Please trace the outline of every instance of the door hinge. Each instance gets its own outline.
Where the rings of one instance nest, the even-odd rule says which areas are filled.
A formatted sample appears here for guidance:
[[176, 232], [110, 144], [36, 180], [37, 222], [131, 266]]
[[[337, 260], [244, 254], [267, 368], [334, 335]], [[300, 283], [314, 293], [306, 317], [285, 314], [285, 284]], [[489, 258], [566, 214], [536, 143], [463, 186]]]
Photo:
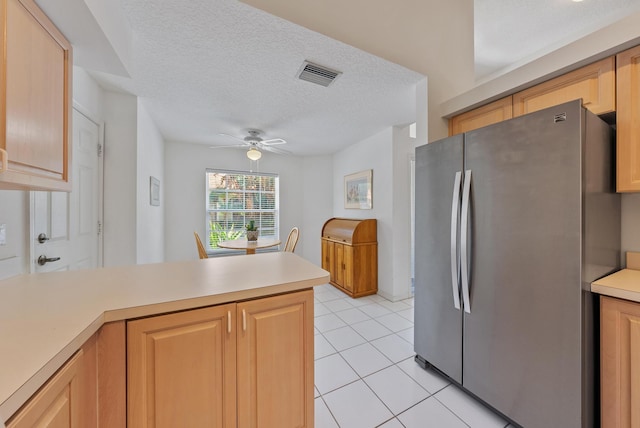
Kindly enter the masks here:
[[102, 225], [101, 221], [98, 221], [97, 224], [97, 234], [99, 237], [102, 233]]
[[103, 146], [102, 144], [98, 144], [97, 147], [97, 155], [98, 157], [102, 157], [103, 153]]

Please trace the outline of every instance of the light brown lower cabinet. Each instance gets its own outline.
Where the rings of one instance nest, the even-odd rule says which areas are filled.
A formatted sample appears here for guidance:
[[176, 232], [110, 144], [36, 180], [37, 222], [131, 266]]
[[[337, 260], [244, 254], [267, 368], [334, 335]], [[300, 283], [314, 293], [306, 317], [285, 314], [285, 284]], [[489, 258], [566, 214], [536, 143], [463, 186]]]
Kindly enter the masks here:
[[640, 427], [640, 303], [602, 296], [601, 302], [601, 411], [603, 428], [636, 428]]
[[26, 404], [7, 421], [6, 426], [10, 428], [25, 428], [29, 427], [48, 428], [90, 428], [98, 426], [98, 382], [99, 349], [102, 343], [99, 334], [95, 334], [34, 394]]
[[298, 292], [135, 320], [127, 323], [128, 393], [128, 426], [133, 427], [261, 427], [313, 427], [313, 290]]
[[6, 423], [7, 428], [24, 428], [28, 427], [49, 428], [89, 428], [102, 427], [117, 428], [126, 426], [126, 415], [125, 333], [124, 322], [107, 323], [83, 345]]
[[11, 428], [29, 428], [33, 427], [52, 428], [80, 427], [82, 407], [81, 396], [81, 368], [83, 361], [83, 351], [80, 350], [36, 393], [22, 409], [7, 422], [6, 427]]

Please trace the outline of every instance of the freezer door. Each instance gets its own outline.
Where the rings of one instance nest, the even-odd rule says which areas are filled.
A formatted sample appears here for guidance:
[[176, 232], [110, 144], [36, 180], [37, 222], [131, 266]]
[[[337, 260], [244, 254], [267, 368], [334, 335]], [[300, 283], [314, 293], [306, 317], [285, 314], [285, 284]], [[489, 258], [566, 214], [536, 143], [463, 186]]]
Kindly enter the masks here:
[[459, 220], [460, 180], [463, 169], [463, 136], [459, 135], [416, 148], [415, 197], [415, 313], [414, 344], [416, 353], [432, 365], [458, 382], [462, 381], [462, 313], [460, 308], [458, 256], [456, 244], [452, 247], [452, 238], [457, 241]]
[[464, 316], [463, 386], [519, 424], [528, 428], [581, 427], [581, 201], [581, 164], [583, 111], [577, 101], [468, 133], [465, 140], [465, 168], [472, 171], [470, 210], [470, 312]]

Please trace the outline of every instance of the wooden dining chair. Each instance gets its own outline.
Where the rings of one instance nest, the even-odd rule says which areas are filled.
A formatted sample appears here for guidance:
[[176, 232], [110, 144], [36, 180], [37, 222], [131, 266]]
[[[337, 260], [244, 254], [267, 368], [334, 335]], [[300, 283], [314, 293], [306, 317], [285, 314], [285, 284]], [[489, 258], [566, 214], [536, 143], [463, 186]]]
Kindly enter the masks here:
[[204, 246], [198, 234], [194, 230], [194, 234], [197, 246], [199, 257], [201, 259], [207, 259], [208, 257]]
[[299, 236], [299, 231], [298, 227], [293, 227], [290, 232], [289, 234], [284, 248], [283, 251], [288, 252], [294, 252]]

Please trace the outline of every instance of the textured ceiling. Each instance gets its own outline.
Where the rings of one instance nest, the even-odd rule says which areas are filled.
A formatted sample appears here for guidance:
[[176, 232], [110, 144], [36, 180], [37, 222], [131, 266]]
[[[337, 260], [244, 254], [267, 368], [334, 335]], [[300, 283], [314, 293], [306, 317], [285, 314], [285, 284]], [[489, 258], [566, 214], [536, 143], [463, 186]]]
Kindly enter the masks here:
[[586, 0], [578, 2], [570, 0], [474, 0], [475, 65], [477, 78], [481, 78], [515, 63], [525, 62], [578, 39], [635, 12], [640, 10], [640, 0]]
[[[97, 74], [98, 78], [114, 87], [131, 92], [141, 97], [166, 139], [215, 145], [234, 144], [233, 140], [217, 134], [223, 133], [245, 137], [247, 128], [258, 128], [265, 132], [264, 138], [283, 138], [289, 143], [284, 148], [298, 155], [329, 154], [392, 125], [415, 122], [415, 84], [424, 77], [412, 71], [233, 0], [122, 0], [134, 37], [132, 79]], [[330, 87], [323, 87], [297, 79], [296, 75], [305, 59], [343, 72]]]
[[[390, 126], [415, 122], [415, 84], [424, 76], [234, 0], [115, 0], [109, 3], [114, 8], [120, 3], [133, 35], [130, 70], [131, 79], [99, 73], [93, 73], [105, 86], [139, 95], [167, 140], [226, 146], [235, 142], [219, 133], [245, 137], [247, 127], [265, 130], [264, 138], [285, 138], [289, 143], [283, 147], [297, 155], [329, 154]], [[579, 3], [568, 0], [474, 0], [476, 75], [479, 79], [514, 65], [523, 63], [615, 21], [640, 9], [640, 0], [585, 0]], [[296, 74], [305, 59], [344, 72], [328, 89], [297, 79]], [[54, 3], [59, 0], [37, 0], [41, 3]], [[82, 49], [82, 40], [71, 41]]]

